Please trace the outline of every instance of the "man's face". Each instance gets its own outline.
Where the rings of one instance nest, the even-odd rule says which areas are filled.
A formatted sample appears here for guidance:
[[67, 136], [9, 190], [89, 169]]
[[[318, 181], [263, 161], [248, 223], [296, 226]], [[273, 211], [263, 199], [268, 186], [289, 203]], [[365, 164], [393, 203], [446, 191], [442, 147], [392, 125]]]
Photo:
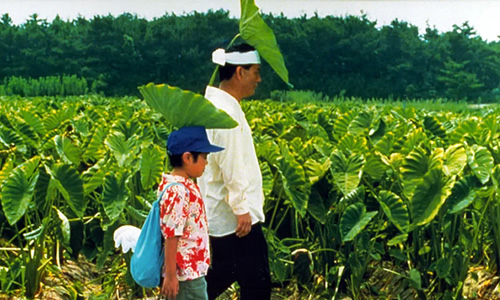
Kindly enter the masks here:
[[260, 72], [260, 64], [254, 64], [248, 69], [242, 68], [242, 91], [244, 95], [244, 97], [248, 97], [253, 95], [258, 85], [261, 81]]

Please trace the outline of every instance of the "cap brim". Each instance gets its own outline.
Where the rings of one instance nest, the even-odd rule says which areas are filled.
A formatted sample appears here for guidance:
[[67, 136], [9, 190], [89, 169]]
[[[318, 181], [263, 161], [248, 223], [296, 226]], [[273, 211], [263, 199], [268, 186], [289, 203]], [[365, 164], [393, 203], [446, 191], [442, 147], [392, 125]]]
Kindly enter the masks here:
[[225, 149], [222, 147], [217, 146], [213, 145], [208, 145], [206, 146], [196, 150], [197, 152], [206, 153], [220, 152], [221, 151]]

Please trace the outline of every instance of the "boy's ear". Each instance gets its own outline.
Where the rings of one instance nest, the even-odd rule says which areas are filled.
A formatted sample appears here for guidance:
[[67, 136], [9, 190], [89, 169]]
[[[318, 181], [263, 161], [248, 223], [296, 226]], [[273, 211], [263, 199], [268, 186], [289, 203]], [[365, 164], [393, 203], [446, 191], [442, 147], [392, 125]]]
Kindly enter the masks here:
[[184, 164], [185, 164], [189, 163], [192, 157], [192, 154], [189, 152], [184, 152], [182, 155], [182, 160]]

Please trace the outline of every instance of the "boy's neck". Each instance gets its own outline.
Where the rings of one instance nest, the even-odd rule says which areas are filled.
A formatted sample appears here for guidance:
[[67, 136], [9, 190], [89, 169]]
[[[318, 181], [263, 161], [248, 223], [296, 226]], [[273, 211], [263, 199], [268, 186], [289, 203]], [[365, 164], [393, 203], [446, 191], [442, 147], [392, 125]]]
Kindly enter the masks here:
[[171, 171], [171, 175], [186, 177], [184, 178], [189, 179], [189, 177], [185, 170], [181, 168], [174, 168], [172, 172]]

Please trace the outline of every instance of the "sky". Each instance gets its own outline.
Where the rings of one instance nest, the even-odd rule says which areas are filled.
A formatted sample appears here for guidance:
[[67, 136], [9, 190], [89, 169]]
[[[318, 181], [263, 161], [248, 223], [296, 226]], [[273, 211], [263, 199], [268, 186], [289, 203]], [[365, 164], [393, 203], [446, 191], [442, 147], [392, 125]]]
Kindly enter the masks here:
[[[271, 13], [276, 15], [282, 13], [289, 18], [305, 16], [312, 16], [316, 13], [321, 17], [328, 15], [341, 16], [366, 14], [369, 20], [376, 21], [378, 26], [389, 25], [393, 19], [397, 19], [417, 26], [422, 34], [426, 27], [436, 28], [441, 32], [451, 31], [454, 24], [461, 26], [464, 22], [468, 22], [485, 41], [498, 41], [500, 34], [500, 0], [366, 0], [362, 1], [342, 0], [254, 0], [263, 13]], [[116, 16], [126, 12], [148, 19], [160, 17], [166, 13], [174, 13], [178, 15], [195, 12], [205, 12], [210, 9], [215, 10], [221, 9], [228, 10], [231, 16], [238, 18], [240, 14], [239, 1], [235, 0], [0, 0], [0, 15], [8, 13], [14, 23], [18, 25], [24, 23], [33, 13], [37, 13], [40, 18], [51, 21], [58, 15], [65, 20], [72, 20], [79, 16], [89, 19], [96, 15], [106, 15], [110, 14]]]

